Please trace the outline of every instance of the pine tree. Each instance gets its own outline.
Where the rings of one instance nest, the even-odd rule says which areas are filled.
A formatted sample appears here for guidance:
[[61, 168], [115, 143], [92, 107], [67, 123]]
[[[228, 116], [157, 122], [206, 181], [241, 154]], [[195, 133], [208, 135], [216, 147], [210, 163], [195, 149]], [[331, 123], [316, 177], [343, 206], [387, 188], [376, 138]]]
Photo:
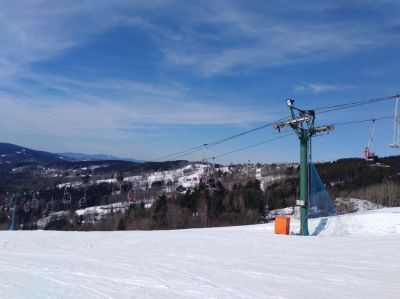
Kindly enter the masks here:
[[125, 220], [124, 217], [120, 217], [118, 221], [117, 228], [117, 230], [125, 230], [126, 228]]
[[159, 196], [158, 200], [155, 203], [155, 205], [152, 218], [153, 220], [153, 226], [158, 229], [166, 229], [167, 227], [167, 211], [168, 207], [167, 206], [167, 199], [165, 195], [161, 195], [163, 196]]

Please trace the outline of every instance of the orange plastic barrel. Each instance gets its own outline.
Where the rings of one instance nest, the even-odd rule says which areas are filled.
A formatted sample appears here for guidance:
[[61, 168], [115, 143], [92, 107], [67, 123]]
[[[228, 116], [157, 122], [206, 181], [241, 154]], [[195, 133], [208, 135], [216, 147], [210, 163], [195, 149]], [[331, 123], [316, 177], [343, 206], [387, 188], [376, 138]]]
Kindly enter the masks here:
[[275, 218], [275, 234], [282, 234], [287, 235], [289, 234], [290, 226], [290, 218], [287, 216], [283, 216], [277, 215]]

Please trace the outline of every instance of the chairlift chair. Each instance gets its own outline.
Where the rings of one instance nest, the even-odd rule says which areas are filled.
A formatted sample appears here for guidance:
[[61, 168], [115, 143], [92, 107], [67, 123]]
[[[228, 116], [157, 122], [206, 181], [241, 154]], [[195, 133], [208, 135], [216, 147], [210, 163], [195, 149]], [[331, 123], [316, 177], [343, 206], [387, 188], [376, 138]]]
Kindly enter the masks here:
[[79, 209], [81, 209], [85, 208], [87, 204], [86, 191], [85, 192], [82, 198], [79, 199], [78, 205]]
[[23, 209], [25, 213], [29, 213], [31, 210], [31, 203], [32, 202], [28, 201], [24, 203], [23, 208]]
[[375, 120], [372, 120], [373, 124], [372, 125], [372, 130], [370, 138], [367, 146], [364, 151], [364, 156], [365, 160], [373, 162], [374, 163], [369, 166], [374, 166], [388, 168], [390, 167], [390, 165], [386, 165], [382, 163], [378, 162], [378, 156], [375, 152], [371, 151], [371, 147], [374, 143], [375, 129]]
[[368, 147], [366, 147], [364, 151], [364, 154], [365, 160], [370, 161], [374, 161], [372, 162], [376, 163], [378, 159], [378, 157], [375, 153], [375, 152], [370, 151]]
[[136, 195], [135, 188], [133, 187], [129, 190], [127, 198], [129, 203], [136, 203]]
[[62, 201], [64, 205], [70, 205], [72, 201], [72, 197], [70, 193], [68, 192], [67, 187], [65, 187], [64, 192], [63, 199]]
[[47, 217], [49, 215], [53, 208], [53, 203], [54, 199], [52, 196], [52, 198], [48, 203], [47, 201], [46, 207], [43, 213], [44, 216]]
[[32, 210], [36, 210], [38, 208], [39, 204], [37, 197], [39, 194], [39, 192], [34, 192], [31, 200], [30, 205]]
[[364, 156], [365, 160], [370, 161], [374, 161], [372, 162], [376, 163], [378, 159], [378, 155], [375, 152], [371, 151], [371, 148], [374, 143], [375, 139], [375, 119], [373, 119], [372, 122], [372, 131], [369, 139], [368, 144], [364, 151]]

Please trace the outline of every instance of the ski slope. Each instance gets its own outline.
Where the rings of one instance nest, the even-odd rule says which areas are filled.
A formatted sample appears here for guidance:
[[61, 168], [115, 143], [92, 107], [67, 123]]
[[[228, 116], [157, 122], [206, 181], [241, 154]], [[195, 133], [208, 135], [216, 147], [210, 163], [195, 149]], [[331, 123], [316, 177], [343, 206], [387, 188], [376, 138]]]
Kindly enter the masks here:
[[[273, 235], [273, 223], [249, 226], [169, 231], [83, 232], [29, 231], [1, 232], [0, 237], [0, 298], [400, 298], [400, 208], [387, 208], [340, 216], [310, 220], [310, 233], [318, 235], [309, 237]], [[292, 230], [298, 229], [298, 223], [293, 223]]]

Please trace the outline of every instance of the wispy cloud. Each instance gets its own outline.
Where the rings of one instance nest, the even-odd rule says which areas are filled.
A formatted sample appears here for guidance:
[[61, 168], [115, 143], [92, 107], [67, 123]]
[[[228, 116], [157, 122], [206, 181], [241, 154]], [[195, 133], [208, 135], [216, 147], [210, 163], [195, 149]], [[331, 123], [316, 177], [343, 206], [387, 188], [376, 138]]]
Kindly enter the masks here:
[[[277, 113], [272, 109], [264, 109], [244, 104], [231, 104], [225, 99], [215, 98], [214, 102], [209, 98], [203, 98], [199, 95], [194, 95], [181, 86], [167, 86], [124, 80], [76, 81], [69, 78], [55, 77], [38, 77], [35, 85], [28, 87], [15, 83], [14, 89], [20, 92], [0, 93], [0, 103], [3, 112], [0, 112], [0, 125], [3, 129], [2, 139], [43, 149], [42, 140], [47, 144], [45, 148], [55, 151], [78, 150], [94, 153], [99, 152], [107, 152], [117, 155], [147, 158], [154, 158], [150, 153], [157, 152], [156, 148], [144, 150], [143, 146], [137, 146], [144, 139], [153, 139], [166, 138], [167, 131], [169, 138], [180, 139], [171, 131], [174, 126], [183, 127], [205, 125], [237, 127], [238, 131], [243, 126], [275, 119]], [[48, 89], [49, 85], [52, 89], [50, 94], [44, 94], [42, 89]]]
[[293, 88], [294, 92], [305, 93], [310, 93], [314, 94], [331, 92], [338, 91], [344, 91], [346, 90], [359, 88], [358, 86], [350, 85], [338, 84], [334, 84], [312, 83], [303, 83], [298, 85], [297, 85]]
[[[68, 78], [40, 76], [35, 78], [36, 82], [29, 87], [14, 82], [14, 91], [10, 93], [0, 93], [0, 101], [4, 109], [10, 117], [29, 123], [34, 123], [36, 127], [43, 128], [48, 133], [59, 136], [72, 137], [76, 131], [92, 134], [94, 138], [125, 138], [127, 129], [133, 134], [140, 132], [144, 125], [154, 126], [173, 125], [231, 125], [240, 126], [266, 120], [268, 115], [273, 116], [272, 110], [261, 110], [255, 107], [244, 104], [229, 105], [227, 99], [209, 98], [203, 98], [199, 95], [194, 95], [180, 85], [165, 86], [159, 83], [153, 85], [140, 82], [114, 79], [93, 81], [79, 81]], [[24, 125], [18, 126], [13, 125], [13, 131], [17, 128], [21, 131], [27, 130]], [[51, 87], [51, 94], [43, 93]], [[9, 126], [6, 121], [3, 126]]]
[[89, 42], [98, 35], [111, 29], [124, 24], [127, 16], [131, 10], [151, 9], [152, 5], [140, 2], [122, 1], [103, 1], [95, 3], [87, 0], [77, 1], [60, 1], [41, 0], [37, 1], [1, 1], [0, 6], [0, 46], [0, 75], [7, 76], [29, 69], [31, 64], [42, 61], [62, 55], [64, 51]]
[[127, 26], [143, 31], [152, 38], [170, 66], [182, 66], [207, 76], [233, 72], [236, 68], [247, 69], [255, 69], [320, 60], [351, 53], [360, 49], [382, 47], [386, 45], [399, 46], [399, 24], [388, 17], [365, 17], [358, 15], [353, 18], [343, 19], [336, 17], [336, 13], [343, 9], [381, 10], [390, 15], [394, 11], [400, 7], [396, 1], [378, 5], [372, 1], [357, 7], [355, 3], [340, 1], [334, 4], [328, 4], [317, 1], [311, 1], [297, 5], [291, 1], [255, 2], [250, 5], [246, 2], [238, 1], [130, 1], [102, 1], [95, 4], [91, 1], [43, 1], [5, 1], [1, 3], [0, 34], [0, 73], [15, 73], [27, 67], [31, 63], [59, 55], [66, 50], [86, 42], [97, 35], [116, 27]]
[[[170, 29], [159, 28], [149, 31], [162, 47], [167, 59], [173, 64], [191, 67], [198, 72], [206, 76], [228, 73], [236, 70], [259, 69], [306, 62], [330, 59], [362, 50], [383, 47], [389, 43], [398, 47], [399, 30], [394, 30], [397, 25], [383, 18], [358, 17], [344, 20], [335, 17], [335, 13], [346, 8], [353, 9], [352, 4], [341, 2], [334, 5], [323, 5], [318, 2], [310, 2], [298, 6], [284, 1], [279, 3], [247, 5], [243, 2], [213, 1], [196, 8], [196, 14], [188, 7], [184, 5], [179, 9], [185, 11], [178, 14], [176, 29]], [[366, 3], [364, 9], [390, 9], [390, 5], [377, 7], [372, 3]], [[315, 14], [325, 16], [322, 23]], [[156, 22], [153, 18], [148, 22]]]

